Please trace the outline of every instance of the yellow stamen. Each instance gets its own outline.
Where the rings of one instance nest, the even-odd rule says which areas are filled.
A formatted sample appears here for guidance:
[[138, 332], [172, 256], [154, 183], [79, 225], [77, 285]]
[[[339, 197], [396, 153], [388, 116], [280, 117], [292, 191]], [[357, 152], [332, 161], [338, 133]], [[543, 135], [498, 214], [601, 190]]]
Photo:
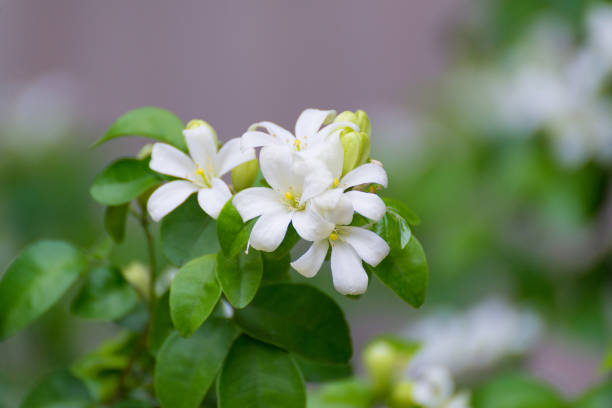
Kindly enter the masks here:
[[377, 191], [377, 189], [375, 185], [371, 185], [369, 188], [369, 192], [372, 193], [376, 193]]
[[332, 241], [336, 241], [338, 238], [338, 234], [336, 232], [332, 232], [329, 236], [329, 239]]
[[198, 168], [196, 171], [196, 174], [200, 175], [201, 177], [205, 178], [205, 172], [202, 168]]
[[293, 194], [289, 191], [287, 191], [284, 195], [284, 197], [288, 200], [292, 201], [294, 198]]
[[299, 139], [295, 139], [293, 143], [298, 151], [300, 151], [301, 145], [300, 146], [300, 141]]
[[334, 178], [333, 181], [333, 186], [334, 188], [338, 186], [339, 182], [339, 179], [338, 178]]
[[205, 123], [203, 120], [197, 119], [192, 119], [194, 120], [189, 121], [186, 126], [186, 129], [193, 129], [205, 125]]

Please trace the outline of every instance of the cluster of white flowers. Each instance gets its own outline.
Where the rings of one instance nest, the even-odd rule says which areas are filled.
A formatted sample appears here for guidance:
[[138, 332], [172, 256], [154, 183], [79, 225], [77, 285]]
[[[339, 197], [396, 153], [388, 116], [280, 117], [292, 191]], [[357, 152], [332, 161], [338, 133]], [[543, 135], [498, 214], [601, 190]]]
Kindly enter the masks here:
[[373, 266], [378, 265], [389, 253], [389, 245], [375, 233], [365, 228], [350, 225], [356, 212], [376, 223], [384, 214], [387, 208], [381, 198], [373, 192], [360, 191], [354, 187], [373, 184], [387, 187], [387, 176], [382, 166], [375, 162], [362, 164], [343, 175], [344, 149], [339, 136], [347, 130], [360, 131], [353, 122], [332, 122], [337, 114], [332, 110], [306, 109], [298, 118], [294, 134], [278, 125], [268, 122], [254, 123], [242, 137], [229, 140], [218, 150], [215, 136], [211, 128], [203, 121], [192, 121], [184, 131], [190, 156], [167, 144], [157, 143], [153, 146], [150, 167], [157, 172], [178, 178], [157, 189], [149, 198], [148, 209], [153, 219], [159, 220], [182, 203], [192, 194], [197, 192], [199, 204], [206, 213], [216, 219], [224, 205], [232, 196], [232, 191], [221, 177], [237, 166], [255, 158], [255, 148], [261, 147], [259, 161], [262, 175], [269, 187], [250, 187], [234, 195], [233, 204], [245, 222], [258, 217], [252, 229], [248, 245], [258, 250], [272, 252], [280, 246], [290, 223], [302, 239], [312, 242], [310, 249], [291, 264], [296, 271], [307, 277], [312, 277], [318, 272], [331, 245], [331, 264], [334, 286], [341, 294], [362, 294], [367, 289], [368, 276], [363, 267], [362, 260]]
[[413, 401], [421, 407], [426, 408], [470, 408], [470, 393], [467, 391], [455, 392], [455, 385], [450, 371], [445, 368], [436, 366], [432, 366], [426, 370], [412, 383], [411, 390], [411, 397]]

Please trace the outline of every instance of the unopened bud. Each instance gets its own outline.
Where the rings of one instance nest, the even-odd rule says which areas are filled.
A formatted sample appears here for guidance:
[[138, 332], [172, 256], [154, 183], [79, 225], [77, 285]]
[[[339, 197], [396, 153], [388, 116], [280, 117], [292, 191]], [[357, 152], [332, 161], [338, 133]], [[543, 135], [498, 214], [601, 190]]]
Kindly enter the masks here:
[[144, 299], [148, 299], [149, 295], [149, 271], [147, 267], [143, 264], [139, 262], [135, 261], [122, 269], [122, 273], [124, 277], [134, 288], [140, 295]]
[[413, 390], [413, 385], [411, 381], [404, 380], [397, 383], [393, 388], [390, 395], [389, 404], [391, 408], [407, 408], [414, 407], [414, 404], [412, 396]]
[[204, 127], [208, 129], [212, 134], [214, 138], [216, 146], [219, 147], [218, 137], [217, 136], [216, 132], [212, 126], [206, 122], [200, 119], [194, 119], [189, 121], [185, 127], [185, 130], [192, 130], [197, 129], [201, 127]]
[[371, 128], [368, 116], [364, 111], [359, 110], [354, 113], [349, 111], [342, 112], [334, 120], [334, 122], [349, 122], [354, 124], [360, 128], [358, 132], [348, 127], [343, 130], [340, 135], [340, 140], [343, 146], [344, 152], [343, 171], [343, 175], [368, 161], [370, 154], [370, 144]]
[[153, 147], [153, 144], [147, 144], [142, 147], [137, 155], [137, 159], [139, 160], [143, 160], [151, 156]]
[[248, 161], [241, 164], [232, 169], [231, 175], [232, 177], [232, 183], [235, 190], [237, 192], [252, 186], [257, 178], [258, 172], [258, 162], [256, 158], [252, 160]]
[[375, 392], [383, 392], [390, 386], [396, 371], [396, 366], [397, 356], [393, 347], [384, 341], [376, 341], [368, 346], [364, 352], [364, 363], [368, 371], [374, 386]]

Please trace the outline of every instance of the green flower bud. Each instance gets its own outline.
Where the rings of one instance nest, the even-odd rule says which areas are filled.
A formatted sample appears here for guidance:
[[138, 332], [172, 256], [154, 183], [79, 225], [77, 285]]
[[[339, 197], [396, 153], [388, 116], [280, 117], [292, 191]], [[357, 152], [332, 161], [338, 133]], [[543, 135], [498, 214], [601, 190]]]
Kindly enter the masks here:
[[343, 175], [368, 161], [370, 155], [371, 145], [370, 147], [371, 126], [368, 116], [363, 110], [359, 110], [354, 113], [349, 111], [342, 112], [334, 120], [334, 122], [349, 122], [353, 123], [359, 127], [359, 133], [348, 127], [347, 127], [340, 133], [340, 140], [343, 146], [344, 150]]
[[149, 272], [148, 268], [143, 264], [137, 261], [134, 261], [121, 270], [124, 277], [134, 288], [140, 295], [143, 299], [148, 299], [149, 295], [149, 280], [150, 282]]
[[220, 146], [218, 140], [218, 138], [216, 132], [212, 126], [206, 122], [200, 119], [194, 119], [190, 121], [189, 121], [185, 127], [185, 129], [190, 130], [201, 126], [205, 126], [206, 127], [210, 130], [214, 137], [215, 142], [218, 148]]
[[389, 401], [389, 406], [393, 408], [405, 408], [414, 407], [412, 398], [413, 386], [412, 382], [404, 380], [397, 383], [392, 389]]
[[389, 344], [383, 341], [377, 341], [367, 346], [364, 352], [364, 363], [369, 373], [376, 392], [380, 394], [384, 393], [390, 386], [395, 375], [397, 355], [393, 347]]
[[233, 186], [236, 192], [237, 192], [252, 186], [257, 178], [258, 172], [258, 163], [257, 159], [253, 159], [253, 160], [245, 162], [233, 168], [231, 173]]
[[153, 147], [153, 144], [145, 144], [138, 153], [137, 155], [137, 159], [139, 160], [143, 160], [151, 156], [152, 151]]

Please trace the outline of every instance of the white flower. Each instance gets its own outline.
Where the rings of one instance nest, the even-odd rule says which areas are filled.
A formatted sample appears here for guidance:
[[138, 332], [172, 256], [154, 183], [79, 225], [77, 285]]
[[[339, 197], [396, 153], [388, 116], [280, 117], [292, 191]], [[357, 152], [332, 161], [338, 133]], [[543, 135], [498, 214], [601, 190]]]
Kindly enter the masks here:
[[454, 383], [451, 374], [447, 369], [440, 367], [430, 367], [425, 371], [420, 379], [414, 382], [412, 390], [412, 398], [415, 403], [425, 408], [469, 408], [469, 393], [463, 392], [454, 395]]
[[[328, 124], [336, 117], [336, 112], [332, 110], [306, 109], [299, 116], [295, 126], [295, 137], [291, 132], [276, 124], [266, 121], [256, 123], [249, 127], [249, 131], [243, 134], [242, 139], [242, 145], [243, 149], [265, 146], [271, 146], [275, 145], [286, 146], [297, 152], [303, 152], [325, 140], [327, 136], [335, 130], [342, 128], [349, 127], [357, 131], [359, 130], [355, 124], [348, 122], [340, 122]], [[255, 130], [262, 127], [266, 132]]]
[[240, 139], [236, 138], [228, 141], [217, 151], [216, 140], [209, 127], [203, 125], [192, 128], [188, 128], [183, 131], [189, 151], [190, 157], [176, 148], [167, 144], [159, 143], [154, 144], [151, 155], [150, 168], [157, 172], [182, 179], [166, 183], [155, 191], [151, 196], [148, 202], [148, 210], [153, 220], [158, 221], [181, 204], [192, 194], [197, 192], [199, 205], [207, 214], [216, 219], [223, 206], [232, 195], [228, 187], [221, 177], [239, 164], [255, 158], [254, 150], [250, 149], [243, 151], [240, 147]]
[[290, 151], [284, 146], [269, 146], [262, 149], [260, 155], [260, 166], [263, 176], [271, 188], [261, 187], [248, 188], [238, 193], [233, 200], [233, 204], [245, 222], [259, 216], [251, 232], [249, 245], [256, 249], [268, 252], [274, 251], [281, 244], [288, 226], [291, 222], [298, 234], [304, 239], [311, 241], [315, 241], [327, 236], [332, 232], [334, 225], [324, 219], [314, 211], [310, 202], [312, 198], [326, 190], [332, 181], [331, 174], [319, 161], [308, 161]]
[[354, 209], [346, 193], [340, 197], [333, 208], [316, 208], [323, 215], [325, 219], [333, 223], [334, 228], [325, 238], [315, 241], [307, 251], [298, 259], [291, 263], [292, 267], [305, 277], [314, 277], [319, 270], [331, 244], [331, 268], [334, 287], [339, 293], [355, 295], [365, 293], [368, 283], [368, 277], [362, 265], [362, 260], [372, 266], [377, 266], [388, 254], [390, 249], [387, 243], [375, 233], [364, 228], [348, 225], [352, 221]]

